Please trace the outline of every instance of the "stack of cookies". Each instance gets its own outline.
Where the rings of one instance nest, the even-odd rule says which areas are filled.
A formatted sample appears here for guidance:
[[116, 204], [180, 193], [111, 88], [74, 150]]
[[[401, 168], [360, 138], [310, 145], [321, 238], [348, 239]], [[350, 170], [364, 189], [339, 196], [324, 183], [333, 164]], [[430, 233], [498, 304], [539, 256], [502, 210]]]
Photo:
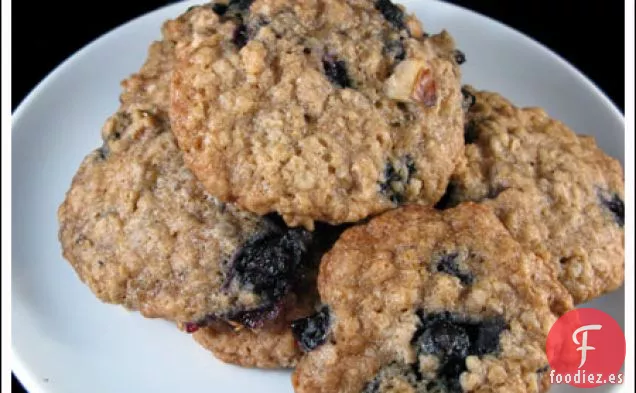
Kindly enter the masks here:
[[545, 342], [549, 329], [559, 316], [577, 305], [620, 287], [624, 279], [623, 180], [621, 164], [604, 154], [590, 137], [579, 136], [538, 108], [518, 108], [498, 94], [461, 85], [460, 65], [466, 60], [448, 33], [427, 34], [417, 19], [389, 0], [223, 0], [192, 8], [162, 26], [162, 40], [152, 44], [142, 69], [122, 82], [121, 106], [102, 128], [103, 146], [85, 157], [58, 212], [64, 256], [100, 300], [173, 322], [223, 361], [248, 367], [295, 368], [292, 380], [296, 392], [543, 392], [549, 388]]

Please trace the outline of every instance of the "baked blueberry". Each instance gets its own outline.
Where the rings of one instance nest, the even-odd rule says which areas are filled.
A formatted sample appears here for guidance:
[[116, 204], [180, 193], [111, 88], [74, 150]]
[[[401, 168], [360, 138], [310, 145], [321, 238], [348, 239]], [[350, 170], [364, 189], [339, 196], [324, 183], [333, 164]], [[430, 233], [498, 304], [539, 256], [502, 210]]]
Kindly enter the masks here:
[[415, 164], [411, 156], [407, 154], [399, 159], [390, 161], [386, 163], [384, 170], [383, 181], [379, 184], [380, 192], [384, 194], [393, 204], [402, 204], [407, 198], [408, 186], [413, 176], [416, 172]]
[[325, 343], [329, 330], [330, 317], [329, 316], [329, 311], [327, 307], [323, 307], [319, 311], [312, 315], [293, 321], [291, 325], [292, 332], [302, 350], [307, 352], [312, 350]]
[[342, 60], [338, 60], [333, 56], [329, 55], [325, 55], [322, 60], [324, 72], [327, 77], [331, 83], [340, 88], [344, 88], [351, 87], [351, 82], [348, 76], [347, 72], [346, 63]]
[[302, 263], [306, 258], [311, 241], [311, 233], [302, 229], [281, 229], [259, 235], [247, 241], [239, 250], [229, 267], [225, 287], [231, 287], [235, 281], [239, 288], [244, 288], [259, 295], [269, 303], [273, 303], [285, 295], [293, 285], [293, 281], [302, 267]]
[[455, 62], [459, 65], [461, 65], [466, 62], [466, 57], [464, 53], [460, 50], [456, 49], [454, 55]]
[[376, 8], [379, 10], [386, 19], [388, 21], [394, 26], [399, 29], [405, 29], [404, 18], [404, 13], [401, 8], [391, 2], [391, 0], [376, 0], [375, 3]]
[[445, 273], [458, 278], [463, 285], [470, 285], [474, 281], [474, 277], [472, 273], [460, 267], [460, 261], [461, 255], [457, 252], [448, 252], [438, 257], [436, 264], [436, 268], [438, 272]]
[[241, 24], [236, 27], [232, 41], [239, 49], [245, 46], [249, 39], [248, 30], [246, 26], [247, 25]]
[[[211, 6], [212, 9], [217, 15], [222, 16], [225, 14], [228, 8], [228, 6], [227, 4], [219, 3], [213, 3]], [[189, 11], [194, 8], [196, 7], [194, 6], [190, 8], [192, 9], [187, 10]]]
[[599, 193], [599, 197], [603, 205], [613, 214], [615, 222], [621, 227], [625, 226], [624, 225], [624, 202], [617, 194], [613, 194], [610, 198], [606, 198], [603, 193]]

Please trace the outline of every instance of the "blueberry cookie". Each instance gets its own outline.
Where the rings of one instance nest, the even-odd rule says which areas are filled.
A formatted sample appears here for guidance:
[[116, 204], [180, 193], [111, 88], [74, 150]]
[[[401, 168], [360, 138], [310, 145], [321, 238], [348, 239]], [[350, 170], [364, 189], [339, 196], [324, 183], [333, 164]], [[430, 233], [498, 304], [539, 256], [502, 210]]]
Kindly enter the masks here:
[[295, 305], [288, 300], [295, 284], [316, 268], [309, 255], [313, 234], [300, 229], [289, 229], [278, 219], [241, 211], [210, 196], [184, 165], [183, 157], [171, 132], [166, 110], [171, 67], [174, 56], [174, 41], [185, 25], [176, 20], [166, 22], [163, 29], [164, 40], [152, 45], [146, 62], [139, 72], [123, 82], [122, 105], [119, 111], [108, 120], [102, 130], [103, 145], [84, 159], [58, 212], [63, 253], [81, 278], [102, 301], [124, 305], [149, 317], [160, 317], [179, 322], [188, 332], [213, 323], [223, 322], [257, 328]]
[[465, 131], [466, 159], [453, 176], [448, 192], [441, 204], [448, 206], [463, 201], [482, 201], [493, 208], [500, 219], [516, 240], [548, 259], [559, 272], [559, 278], [578, 304], [620, 287], [624, 279], [624, 188], [622, 168], [618, 161], [606, 155], [597, 147], [593, 138], [586, 136], [578, 136], [562, 123], [549, 117], [544, 110], [537, 108], [518, 108], [496, 93], [476, 91], [469, 87], [463, 90], [476, 100], [468, 112]]
[[149, 317], [160, 317], [199, 326], [219, 319], [255, 327], [263, 320], [275, 318], [279, 304], [291, 289], [294, 281], [302, 269], [313, 235], [301, 229], [289, 229], [272, 220], [241, 211], [210, 196], [184, 165], [166, 119], [156, 107], [136, 104], [122, 109], [108, 120], [103, 129], [104, 145], [85, 158], [59, 211], [60, 235], [64, 254], [81, 278], [102, 301], [124, 305]]
[[184, 153], [186, 163], [213, 196], [259, 214], [278, 212], [290, 226], [302, 225], [311, 229], [315, 220], [333, 223], [354, 222], [406, 202], [433, 204], [441, 197], [463, 148], [462, 132], [463, 126], [458, 61], [462, 60], [447, 32], [432, 36], [423, 33], [419, 21], [388, 0], [317, 0], [297, 2], [278, 0], [233, 0], [228, 3], [214, 3], [192, 9], [183, 16], [189, 23], [189, 36], [176, 42], [177, 60], [172, 80], [170, 113], [175, 135]]
[[398, 392], [545, 392], [549, 385], [545, 367], [548, 363], [544, 350], [547, 333], [559, 315], [572, 307], [571, 297], [556, 279], [556, 273], [536, 255], [526, 251], [514, 240], [488, 207], [468, 203], [444, 211], [413, 205], [392, 210], [346, 231], [322, 260], [317, 286], [325, 307], [314, 315], [294, 322], [294, 332], [308, 353], [299, 363], [293, 377], [296, 392], [363, 393]]

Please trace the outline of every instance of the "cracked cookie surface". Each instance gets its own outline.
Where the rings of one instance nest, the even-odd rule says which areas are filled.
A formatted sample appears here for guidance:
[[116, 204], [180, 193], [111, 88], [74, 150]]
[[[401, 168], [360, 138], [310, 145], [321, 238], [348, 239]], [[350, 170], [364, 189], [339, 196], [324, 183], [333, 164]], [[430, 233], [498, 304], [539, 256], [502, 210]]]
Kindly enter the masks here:
[[330, 314], [326, 340], [309, 352], [299, 363], [292, 378], [298, 393], [321, 392], [373, 393], [384, 392], [545, 392], [548, 388], [545, 348], [547, 333], [558, 316], [572, 307], [571, 297], [559, 282], [550, 266], [516, 242], [488, 207], [467, 203], [444, 211], [422, 206], [410, 205], [387, 212], [346, 231], [322, 260], [318, 281], [319, 294]]
[[517, 241], [545, 257], [559, 272], [559, 279], [571, 293], [577, 303], [585, 302], [619, 287], [624, 279], [624, 193], [623, 172], [619, 162], [605, 154], [596, 144], [592, 137], [578, 136], [564, 124], [551, 118], [541, 108], [518, 108], [499, 94], [466, 88], [475, 99], [467, 114], [466, 125], [466, 158], [453, 175], [444, 204], [451, 205], [463, 201], [481, 201], [492, 208]]
[[211, 4], [192, 9], [182, 16], [189, 22], [187, 38], [178, 41], [176, 48], [178, 60], [173, 74], [170, 113], [175, 133], [188, 165], [212, 195], [259, 214], [278, 212], [289, 225], [311, 228], [315, 220], [333, 223], [354, 222], [406, 202], [433, 204], [443, 195], [448, 179], [462, 151], [462, 116], [458, 66], [453, 41], [446, 33], [430, 36], [424, 34], [418, 21], [388, 0], [317, 0], [298, 2], [275, 0], [258, 0]]

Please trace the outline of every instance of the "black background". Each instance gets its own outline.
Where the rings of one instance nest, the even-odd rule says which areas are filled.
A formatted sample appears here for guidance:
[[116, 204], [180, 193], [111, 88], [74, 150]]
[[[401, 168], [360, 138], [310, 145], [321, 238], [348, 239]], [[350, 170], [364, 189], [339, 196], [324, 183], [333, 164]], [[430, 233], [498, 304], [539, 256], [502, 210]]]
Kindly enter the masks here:
[[[603, 2], [583, 2], [579, 0], [538, 0], [521, 2], [504, 0], [490, 1], [466, 1], [456, 0], [451, 2], [487, 15], [521, 31], [552, 49], [574, 65], [599, 86], [623, 112], [624, 108], [624, 2], [619, 0], [607, 0]], [[34, 86], [61, 62], [89, 42], [122, 23], [171, 2], [130, 0], [126, 2], [66, 2], [47, 1], [34, 3], [25, 1], [13, 2], [12, 29], [12, 110], [16, 107]], [[22, 392], [15, 378], [13, 382], [14, 391]]]
[[[452, 0], [451, 2], [476, 11], [505, 23], [523, 32], [549, 47], [577, 67], [603, 90], [620, 109], [624, 110], [624, 3], [620, 0], [609, 0], [602, 2], [583, 2], [579, 0], [536, 0], [523, 2], [500, 0]], [[86, 44], [113, 28], [146, 12], [172, 2], [158, 0], [152, 1], [130, 0], [126, 2], [92, 2], [84, 3], [48, 1], [34, 3], [23, 1], [13, 3], [12, 60], [12, 110], [16, 107], [34, 86], [61, 62]]]

